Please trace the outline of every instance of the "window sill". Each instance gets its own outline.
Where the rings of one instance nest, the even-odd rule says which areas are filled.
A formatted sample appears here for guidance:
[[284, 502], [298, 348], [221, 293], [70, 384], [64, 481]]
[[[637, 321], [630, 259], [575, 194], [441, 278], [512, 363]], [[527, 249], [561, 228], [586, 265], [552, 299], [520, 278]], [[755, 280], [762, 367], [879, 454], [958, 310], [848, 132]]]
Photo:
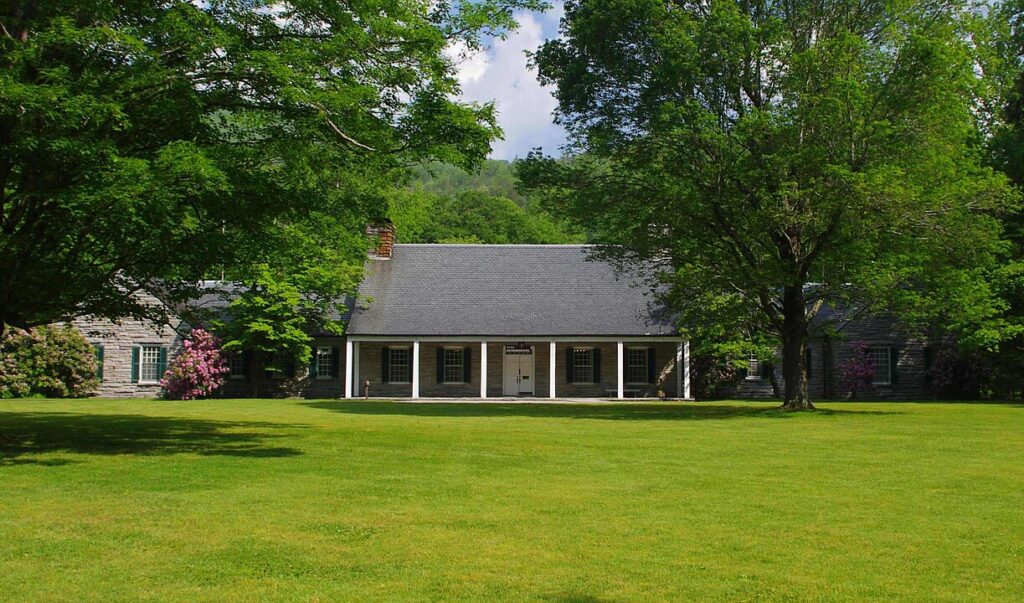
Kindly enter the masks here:
[[399, 382], [390, 381], [388, 382], [384, 382], [385, 385], [411, 385], [411, 381]]
[[441, 385], [467, 385], [470, 383], [462, 381], [454, 382], [446, 382], [448, 381], [438, 384]]

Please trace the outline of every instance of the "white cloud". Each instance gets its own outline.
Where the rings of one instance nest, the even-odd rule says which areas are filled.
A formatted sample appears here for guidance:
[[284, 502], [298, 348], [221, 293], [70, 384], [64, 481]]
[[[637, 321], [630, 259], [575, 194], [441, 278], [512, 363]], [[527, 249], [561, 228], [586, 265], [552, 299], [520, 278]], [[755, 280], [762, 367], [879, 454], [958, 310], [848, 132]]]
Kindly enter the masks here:
[[540, 146], [548, 153], [557, 154], [559, 145], [565, 141], [565, 131], [553, 123], [552, 114], [557, 105], [550, 89], [542, 88], [536, 78], [536, 73], [528, 68], [526, 51], [535, 51], [547, 38], [545, 29], [553, 33], [562, 12], [561, 3], [556, 3], [554, 10], [539, 16], [524, 12], [517, 16], [520, 27], [505, 40], [495, 40], [489, 50], [467, 55], [464, 47], [453, 47], [448, 54], [458, 63], [458, 78], [463, 90], [462, 100], [485, 102], [496, 101], [500, 125], [504, 132], [504, 140], [495, 142], [491, 157], [498, 159], [510, 159], [524, 156], [532, 148]]

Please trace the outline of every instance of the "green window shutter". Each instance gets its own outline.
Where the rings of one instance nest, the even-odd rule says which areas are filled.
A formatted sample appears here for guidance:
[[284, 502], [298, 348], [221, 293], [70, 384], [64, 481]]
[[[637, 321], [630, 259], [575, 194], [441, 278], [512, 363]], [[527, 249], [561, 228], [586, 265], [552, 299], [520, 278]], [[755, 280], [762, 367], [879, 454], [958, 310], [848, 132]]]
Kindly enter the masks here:
[[932, 382], [932, 366], [934, 362], [934, 348], [928, 346], [924, 348], [923, 353], [924, 371], [925, 383], [930, 385]]
[[738, 370], [739, 375], [741, 379], [745, 379], [748, 375], [749, 371], [749, 367], [739, 367]]
[[890, 363], [891, 383], [896, 385], [899, 381], [898, 361], [899, 359], [899, 348], [894, 346], [890, 348]]
[[593, 367], [593, 382], [598, 384], [602, 382], [601, 361], [601, 349], [596, 347], [592, 349]]
[[158, 364], [157, 369], [158, 379], [162, 379], [167, 369], [168, 353], [168, 349], [164, 346], [160, 346], [158, 354]]
[[805, 362], [806, 374], [809, 381], [813, 375], [813, 369], [812, 371], [813, 361], [813, 355], [812, 350], [809, 346], [805, 351]]
[[316, 378], [318, 375], [318, 349], [315, 345], [312, 348], [312, 353], [309, 365], [308, 366], [308, 376], [311, 378]]
[[470, 347], [463, 348], [464, 382], [468, 384], [472, 382], [471, 358], [472, 354]]
[[439, 384], [445, 383], [444, 358], [445, 351], [444, 347], [440, 346], [436, 350], [436, 383]]
[[132, 346], [131, 353], [131, 383], [139, 383], [140, 367], [140, 354], [141, 350], [140, 346]]
[[296, 363], [295, 358], [290, 352], [285, 363], [284, 371], [287, 378], [294, 378], [296, 373]]
[[573, 373], [574, 375], [573, 366], [573, 350], [570, 346], [566, 350], [566, 360], [565, 364], [566, 370], [566, 382], [569, 384], [573, 384]]
[[94, 348], [97, 364], [96, 376], [98, 380], [102, 381], [104, 377], [104, 346], [101, 344], [95, 344]]
[[654, 384], [657, 379], [657, 369], [655, 355], [655, 347], [649, 347], [647, 351], [647, 384]]
[[388, 383], [389, 381], [390, 358], [389, 349], [385, 346], [381, 351], [381, 383]]
[[[406, 367], [406, 376], [405, 381], [412, 382], [412, 375], [413, 355], [413, 351], [412, 346], [408, 348], [409, 361]], [[422, 375], [421, 377], [421, 383], [422, 381]]]
[[333, 378], [339, 378], [340, 352], [340, 348], [336, 346], [331, 348], [331, 362], [330, 369], [331, 371], [330, 376]]

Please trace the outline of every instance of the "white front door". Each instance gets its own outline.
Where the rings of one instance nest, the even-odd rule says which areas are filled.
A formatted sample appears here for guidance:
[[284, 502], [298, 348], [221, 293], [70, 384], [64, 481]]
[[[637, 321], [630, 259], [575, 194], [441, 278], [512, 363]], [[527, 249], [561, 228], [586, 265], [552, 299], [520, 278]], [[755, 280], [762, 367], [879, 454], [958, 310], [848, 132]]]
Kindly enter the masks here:
[[504, 346], [503, 381], [503, 395], [510, 396], [534, 395], [534, 347], [521, 344]]

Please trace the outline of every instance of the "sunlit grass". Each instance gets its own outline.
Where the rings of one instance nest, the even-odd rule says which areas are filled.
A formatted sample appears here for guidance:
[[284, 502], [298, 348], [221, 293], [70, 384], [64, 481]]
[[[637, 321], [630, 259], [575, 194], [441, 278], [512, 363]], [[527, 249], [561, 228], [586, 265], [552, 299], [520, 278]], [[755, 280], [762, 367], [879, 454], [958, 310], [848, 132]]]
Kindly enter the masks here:
[[155, 600], [203, 601], [532, 600], [571, 601], [699, 600], [1024, 600], [1024, 407], [1017, 405], [945, 404], [825, 404], [815, 413], [784, 413], [764, 403], [586, 405], [432, 404], [282, 400], [226, 400], [191, 402], [139, 400], [0, 401], [0, 599], [16, 601]]

